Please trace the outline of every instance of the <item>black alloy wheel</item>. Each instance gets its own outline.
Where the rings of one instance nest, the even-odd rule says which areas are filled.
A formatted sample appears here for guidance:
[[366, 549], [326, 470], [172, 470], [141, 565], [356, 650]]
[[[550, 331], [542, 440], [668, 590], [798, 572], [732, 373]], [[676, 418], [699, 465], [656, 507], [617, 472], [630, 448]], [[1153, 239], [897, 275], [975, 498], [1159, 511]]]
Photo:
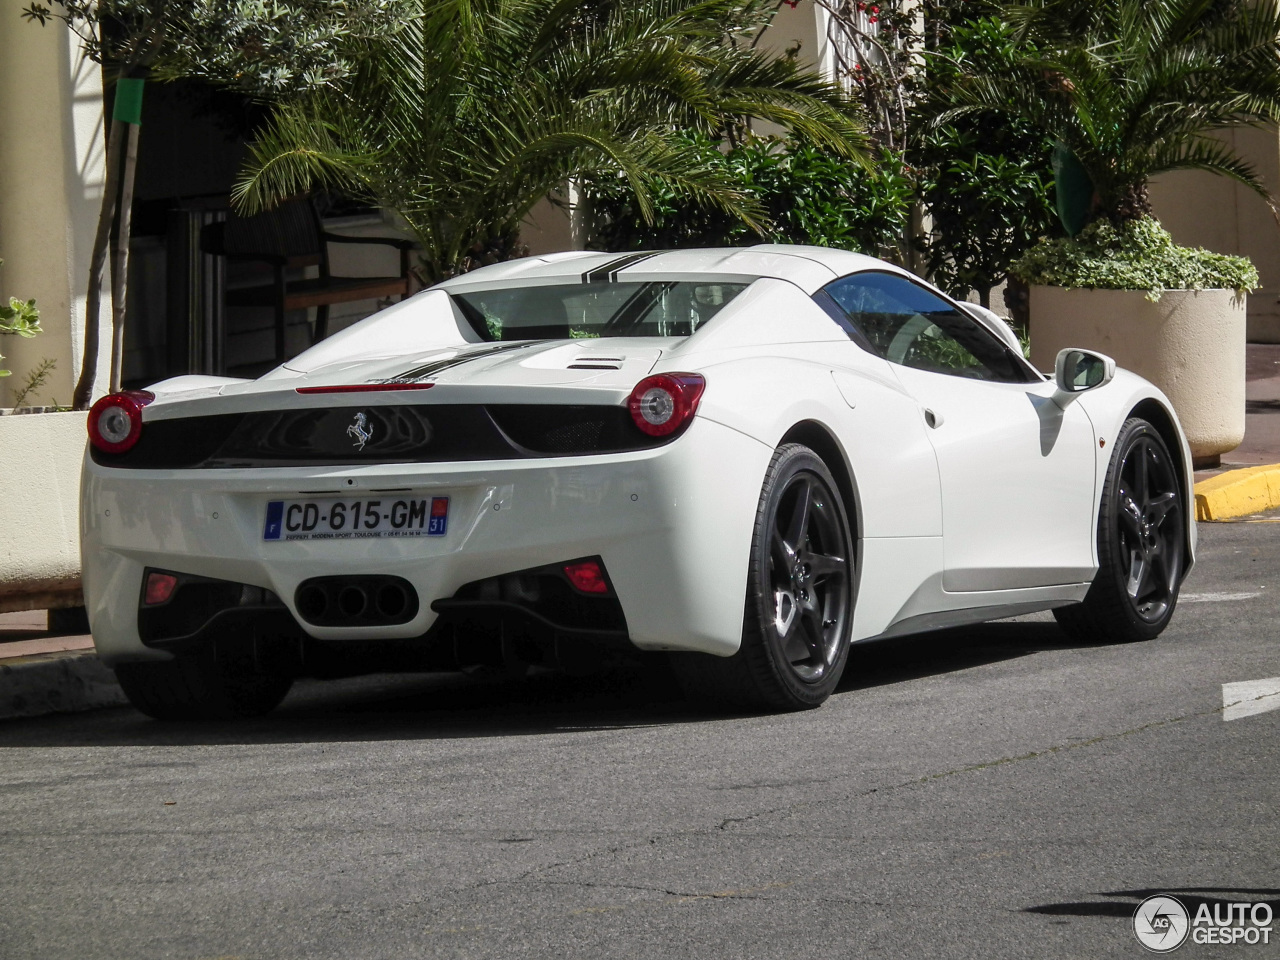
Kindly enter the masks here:
[[745, 606], [742, 644], [735, 655], [725, 658], [702, 654], [681, 654], [674, 658], [689, 698], [749, 709], [802, 709], [820, 706], [837, 686], [848, 658], [853, 612], [854, 548], [845, 506], [829, 469], [809, 447], [791, 443], [777, 449], [765, 477], [754, 532]]
[[1133, 417], [1123, 425], [1108, 471], [1101, 500], [1097, 538], [1099, 570], [1082, 604], [1054, 611], [1059, 622], [1075, 640], [1090, 642], [1128, 642], [1155, 638], [1169, 622], [1175, 607], [1184, 570], [1187, 523], [1178, 467], [1162, 437], [1148, 421]]
[[838, 497], [821, 476], [807, 469], [794, 473], [783, 488], [769, 526], [767, 617], [780, 651], [797, 678], [806, 684], [818, 683], [836, 667], [846, 630], [849, 611], [848, 543], [843, 518], [837, 510]]
[[193, 721], [232, 720], [263, 716], [280, 704], [293, 684], [292, 673], [280, 666], [261, 662], [251, 649], [229, 644], [220, 647], [210, 644], [198, 650], [182, 653], [170, 660], [120, 663], [114, 667], [117, 679], [132, 705], [141, 712], [155, 719]]

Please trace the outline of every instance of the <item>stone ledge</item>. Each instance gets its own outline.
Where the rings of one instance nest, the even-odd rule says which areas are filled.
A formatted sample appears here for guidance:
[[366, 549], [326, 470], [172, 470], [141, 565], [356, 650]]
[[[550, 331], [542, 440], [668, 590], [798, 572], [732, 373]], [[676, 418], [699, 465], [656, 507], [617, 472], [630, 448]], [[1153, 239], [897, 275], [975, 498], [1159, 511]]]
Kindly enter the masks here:
[[112, 671], [101, 663], [96, 654], [77, 651], [66, 651], [0, 660], [0, 719], [39, 716], [53, 713], [76, 712], [127, 704], [127, 700]]

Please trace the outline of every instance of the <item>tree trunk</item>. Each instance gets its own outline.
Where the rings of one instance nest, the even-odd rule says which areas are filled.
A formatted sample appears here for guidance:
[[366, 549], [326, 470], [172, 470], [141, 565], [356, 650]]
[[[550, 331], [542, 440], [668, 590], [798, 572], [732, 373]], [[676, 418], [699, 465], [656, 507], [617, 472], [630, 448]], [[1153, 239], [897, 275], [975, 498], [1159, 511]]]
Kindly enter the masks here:
[[121, 389], [123, 357], [123, 345], [127, 314], [127, 283], [131, 229], [131, 211], [134, 189], [140, 128], [138, 124], [128, 123], [127, 128], [127, 142], [120, 191], [117, 240], [112, 275], [112, 305], [113, 315], [110, 390], [115, 393]]
[[102, 279], [108, 253], [111, 228], [115, 213], [121, 166], [119, 162], [120, 144], [125, 125], [117, 120], [112, 120], [106, 154], [106, 175], [97, 227], [91, 257], [86, 304], [84, 350], [80, 375], [73, 394], [73, 409], [82, 410], [89, 408], [94, 389], [99, 352], [99, 323]]
[[991, 289], [990, 285], [985, 287], [979, 287], [977, 290], [979, 297], [979, 303], [983, 308], [990, 309], [990, 299]]

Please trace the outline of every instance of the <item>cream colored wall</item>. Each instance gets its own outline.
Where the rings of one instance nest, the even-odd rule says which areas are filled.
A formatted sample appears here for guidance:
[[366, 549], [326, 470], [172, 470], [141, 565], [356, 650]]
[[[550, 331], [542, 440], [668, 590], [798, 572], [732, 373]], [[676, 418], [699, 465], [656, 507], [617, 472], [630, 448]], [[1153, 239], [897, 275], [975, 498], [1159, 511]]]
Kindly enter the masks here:
[[[781, 5], [772, 23], [761, 35], [758, 42], [759, 49], [781, 56], [794, 49], [798, 63], [807, 68], [816, 68], [826, 76], [832, 75], [834, 69], [827, 41], [827, 13], [811, 0], [801, 0], [794, 8], [785, 3]], [[750, 126], [755, 133], [764, 136], [780, 136], [786, 132], [780, 125], [764, 121], [753, 121]]]
[[[0, 485], [8, 494], [0, 499], [0, 611], [65, 605], [80, 585], [79, 524], [79, 481], [86, 440], [85, 412], [35, 414], [0, 417]], [[13, 495], [18, 490], [30, 491], [28, 496]]]
[[521, 225], [520, 240], [529, 247], [530, 256], [582, 248], [575, 234], [570, 212], [565, 206], [553, 203], [547, 199], [542, 199], [532, 210]]
[[[1155, 214], [1180, 244], [1204, 247], [1215, 252], [1248, 255], [1259, 271], [1262, 288], [1248, 297], [1248, 339], [1257, 342], [1280, 342], [1280, 227], [1265, 201], [1247, 188], [1224, 177], [1197, 171], [1184, 171], [1165, 175], [1151, 181], [1150, 194]], [[1280, 135], [1275, 127], [1244, 128], [1222, 134], [1222, 138], [1252, 165], [1273, 192], [1280, 189]]]
[[[28, 341], [6, 336], [0, 347], [14, 376], [0, 380], [0, 408], [5, 406], [26, 371], [47, 356], [58, 362], [50, 385], [39, 393], [34, 403], [69, 403], [83, 348], [84, 305], [89, 260], [103, 184], [104, 146], [100, 73], [96, 65], [80, 60], [78, 39], [58, 20], [41, 27], [19, 17], [26, 0], [0, 0], [0, 145], [0, 297], [36, 298], [45, 334]], [[110, 336], [108, 307], [102, 311], [103, 362], [99, 370], [99, 393], [105, 393]], [[9, 444], [0, 436], [0, 458]]]
[[831, 71], [826, 39], [826, 12], [811, 0], [802, 0], [793, 8], [784, 3], [780, 7], [771, 25], [763, 32], [757, 45], [759, 49], [781, 56], [791, 49], [798, 48], [796, 56], [799, 64], [810, 68], [819, 67], [829, 75]]

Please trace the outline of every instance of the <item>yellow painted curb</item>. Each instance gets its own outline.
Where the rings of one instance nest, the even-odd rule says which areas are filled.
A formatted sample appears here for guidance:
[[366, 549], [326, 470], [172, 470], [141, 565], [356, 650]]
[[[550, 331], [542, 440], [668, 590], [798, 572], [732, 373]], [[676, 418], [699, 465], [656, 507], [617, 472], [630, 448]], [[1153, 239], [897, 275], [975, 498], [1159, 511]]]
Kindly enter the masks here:
[[1230, 471], [1196, 483], [1194, 489], [1197, 521], [1217, 521], [1269, 511], [1280, 507], [1280, 464], [1267, 465]]

